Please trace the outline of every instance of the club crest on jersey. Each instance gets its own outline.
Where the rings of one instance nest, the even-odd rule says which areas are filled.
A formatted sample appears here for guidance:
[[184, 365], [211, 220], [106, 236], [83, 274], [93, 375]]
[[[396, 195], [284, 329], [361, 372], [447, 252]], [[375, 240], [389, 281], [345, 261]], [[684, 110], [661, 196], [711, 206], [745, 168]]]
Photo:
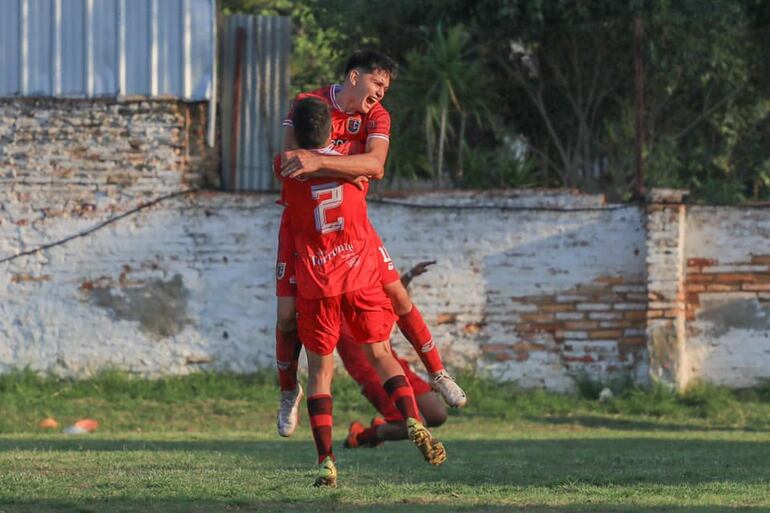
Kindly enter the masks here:
[[276, 276], [278, 280], [283, 279], [285, 275], [286, 269], [286, 263], [282, 262], [278, 262], [276, 266]]
[[347, 121], [347, 132], [351, 134], [357, 134], [361, 127], [361, 119], [358, 117], [350, 117]]

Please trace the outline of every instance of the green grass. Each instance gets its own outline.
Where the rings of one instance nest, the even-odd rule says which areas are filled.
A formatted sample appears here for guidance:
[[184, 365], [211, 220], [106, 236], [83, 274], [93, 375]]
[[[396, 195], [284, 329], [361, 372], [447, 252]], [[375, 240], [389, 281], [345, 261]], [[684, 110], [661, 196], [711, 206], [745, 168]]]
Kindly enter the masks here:
[[[274, 426], [276, 395], [272, 376], [199, 375], [155, 381], [130, 379], [121, 373], [107, 373], [91, 381], [65, 382], [40, 378], [30, 372], [0, 377], [0, 512], [206, 512], [210, 511], [297, 512], [347, 511], [388, 512], [520, 511], [546, 513], [609, 512], [770, 512], [770, 399], [766, 388], [737, 392], [700, 384], [681, 396], [658, 387], [648, 390], [628, 388], [606, 404], [587, 398], [517, 390], [516, 386], [495, 384], [468, 376], [461, 377], [472, 403], [435, 432], [447, 445], [449, 461], [439, 469], [430, 468], [407, 442], [391, 443], [375, 450], [338, 450], [345, 431], [340, 427], [334, 432], [341, 486], [335, 490], [313, 490], [314, 450], [305, 418], [293, 439], [278, 439]], [[335, 414], [337, 426], [345, 426], [352, 418], [368, 418], [373, 414], [347, 378], [339, 377], [335, 387]], [[36, 421], [50, 414], [66, 424], [86, 415], [103, 423], [97, 434], [71, 437], [37, 431]]]

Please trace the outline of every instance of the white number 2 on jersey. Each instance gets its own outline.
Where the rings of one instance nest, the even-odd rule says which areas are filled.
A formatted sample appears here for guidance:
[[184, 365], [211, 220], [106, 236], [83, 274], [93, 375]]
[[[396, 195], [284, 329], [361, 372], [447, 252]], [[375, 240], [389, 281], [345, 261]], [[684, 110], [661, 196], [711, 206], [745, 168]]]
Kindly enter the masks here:
[[[311, 187], [311, 191], [313, 199], [320, 200], [314, 211], [316, 229], [323, 234], [339, 231], [344, 229], [344, 217], [339, 217], [333, 221], [327, 221], [326, 216], [326, 211], [340, 206], [343, 202], [343, 186], [336, 183], [329, 183], [316, 185]], [[328, 196], [325, 199], [321, 196]]]

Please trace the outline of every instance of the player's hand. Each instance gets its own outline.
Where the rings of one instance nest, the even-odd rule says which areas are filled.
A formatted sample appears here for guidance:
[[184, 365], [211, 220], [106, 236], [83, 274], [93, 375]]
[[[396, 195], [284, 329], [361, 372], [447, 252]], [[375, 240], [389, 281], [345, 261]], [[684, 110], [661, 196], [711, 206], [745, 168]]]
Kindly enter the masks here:
[[436, 264], [436, 260], [427, 261], [421, 262], [415, 265], [408, 273], [413, 277], [418, 276], [427, 272], [429, 266]]
[[364, 176], [357, 176], [357, 177], [350, 179], [350, 183], [357, 187], [359, 190], [363, 190], [365, 186], [365, 184], [369, 181], [368, 177]]
[[322, 162], [322, 156], [314, 152], [303, 149], [285, 151], [282, 155], [281, 177], [290, 178], [296, 178], [303, 175], [316, 172], [321, 168]]

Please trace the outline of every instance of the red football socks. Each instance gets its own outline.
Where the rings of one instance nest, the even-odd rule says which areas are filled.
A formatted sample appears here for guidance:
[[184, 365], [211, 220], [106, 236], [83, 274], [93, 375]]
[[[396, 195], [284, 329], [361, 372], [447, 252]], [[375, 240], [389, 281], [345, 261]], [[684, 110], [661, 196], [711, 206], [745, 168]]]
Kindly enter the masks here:
[[403, 375], [396, 375], [384, 382], [383, 387], [390, 397], [392, 401], [396, 406], [401, 414], [405, 419], [409, 417], [419, 419], [419, 413], [413, 389], [406, 379]]
[[279, 380], [279, 384], [281, 391], [291, 391], [296, 389], [297, 385], [297, 372], [300, 352], [302, 347], [297, 334], [296, 330], [289, 332], [282, 332], [276, 328], [276, 360]]
[[377, 431], [378, 425], [372, 425], [357, 435], [357, 440], [361, 446], [373, 446], [379, 442], [377, 435]]
[[430, 373], [438, 372], [444, 369], [438, 350], [434, 342], [430, 331], [416, 305], [413, 305], [411, 311], [399, 317], [397, 323], [401, 331], [417, 352], [426, 369]]
[[328, 455], [334, 459], [332, 448], [332, 432], [333, 418], [332, 411], [333, 405], [332, 400], [332, 396], [328, 394], [317, 394], [307, 399], [307, 404], [313, 436], [317, 449], [319, 465]]

